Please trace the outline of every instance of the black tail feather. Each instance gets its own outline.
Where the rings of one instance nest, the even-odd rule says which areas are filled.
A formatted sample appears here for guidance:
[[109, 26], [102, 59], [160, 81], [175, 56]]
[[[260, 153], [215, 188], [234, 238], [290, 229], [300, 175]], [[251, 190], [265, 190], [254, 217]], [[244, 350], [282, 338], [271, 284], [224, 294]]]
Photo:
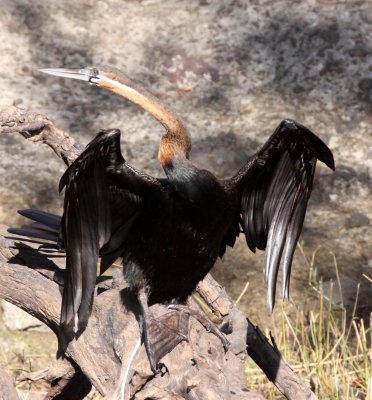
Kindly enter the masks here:
[[61, 245], [60, 238], [60, 226], [62, 217], [44, 211], [33, 209], [28, 209], [26, 210], [19, 210], [18, 213], [23, 216], [32, 220], [33, 222], [29, 224], [26, 224], [19, 228], [14, 227], [8, 228], [8, 232], [12, 234], [33, 238], [55, 242]]

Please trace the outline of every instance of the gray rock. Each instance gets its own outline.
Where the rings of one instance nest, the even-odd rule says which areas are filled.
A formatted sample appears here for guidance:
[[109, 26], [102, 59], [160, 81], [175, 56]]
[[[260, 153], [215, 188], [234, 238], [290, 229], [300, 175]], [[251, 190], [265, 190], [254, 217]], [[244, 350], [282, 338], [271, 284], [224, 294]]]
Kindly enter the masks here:
[[322, 282], [322, 295], [333, 304], [337, 306], [349, 307], [353, 306], [355, 301], [356, 297], [358, 282], [351, 279], [346, 276], [340, 276], [339, 282], [335, 279], [325, 280], [327, 281]]
[[345, 227], [348, 228], [356, 228], [366, 226], [370, 225], [369, 224], [369, 219], [367, 215], [360, 213], [356, 212], [353, 212], [347, 219], [345, 222]]
[[14, 305], [3, 300], [1, 301], [2, 315], [2, 321], [6, 328], [13, 331], [20, 330], [33, 330], [41, 332], [49, 332], [50, 330], [47, 326], [37, 319], [28, 314], [21, 309]]

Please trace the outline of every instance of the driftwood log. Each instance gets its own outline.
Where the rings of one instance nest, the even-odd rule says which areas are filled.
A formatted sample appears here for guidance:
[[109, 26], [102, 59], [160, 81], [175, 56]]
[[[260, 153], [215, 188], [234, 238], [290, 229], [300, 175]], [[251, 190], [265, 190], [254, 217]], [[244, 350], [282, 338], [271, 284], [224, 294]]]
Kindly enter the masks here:
[[[30, 380], [44, 379], [52, 383], [46, 399], [83, 399], [94, 386], [105, 399], [167, 400], [192, 399], [214, 400], [241, 399], [265, 399], [260, 395], [251, 391], [247, 386], [244, 370], [244, 361], [249, 354], [287, 399], [317, 399], [314, 395], [284, 361], [275, 345], [271, 345], [258, 328], [254, 327], [233, 304], [224, 290], [209, 275], [200, 283], [195, 296], [189, 301], [201, 305], [219, 325], [231, 343], [229, 350], [225, 352], [220, 341], [191, 317], [189, 341], [184, 341], [162, 359], [163, 366], [157, 374], [152, 374], [143, 345], [130, 368], [129, 378], [124, 379], [130, 356], [138, 341], [139, 335], [137, 303], [128, 290], [120, 272], [114, 273], [112, 277], [98, 278], [92, 313], [86, 329], [78, 339], [67, 343], [59, 324], [61, 297], [64, 278], [64, 254], [39, 249], [39, 242], [15, 237], [7, 233], [7, 227], [0, 224], [0, 298], [18, 306], [50, 327], [57, 336], [61, 347], [66, 349], [52, 366], [27, 376]], [[83, 147], [67, 133], [60, 130], [45, 116], [10, 106], [0, 108], [0, 134], [20, 133], [29, 141], [46, 143], [68, 165], [78, 156]], [[12, 381], [0, 370], [1, 399], [17, 399]], [[168, 311], [163, 305], [154, 305], [152, 310], [156, 316]]]

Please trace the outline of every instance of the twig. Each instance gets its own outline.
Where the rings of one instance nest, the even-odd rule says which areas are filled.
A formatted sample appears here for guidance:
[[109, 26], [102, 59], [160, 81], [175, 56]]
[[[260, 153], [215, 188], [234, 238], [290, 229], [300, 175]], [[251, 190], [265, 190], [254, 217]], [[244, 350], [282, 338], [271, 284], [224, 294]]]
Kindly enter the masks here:
[[237, 305], [243, 297], [245, 294], [249, 286], [250, 281], [247, 281], [242, 291], [235, 302], [235, 305]]

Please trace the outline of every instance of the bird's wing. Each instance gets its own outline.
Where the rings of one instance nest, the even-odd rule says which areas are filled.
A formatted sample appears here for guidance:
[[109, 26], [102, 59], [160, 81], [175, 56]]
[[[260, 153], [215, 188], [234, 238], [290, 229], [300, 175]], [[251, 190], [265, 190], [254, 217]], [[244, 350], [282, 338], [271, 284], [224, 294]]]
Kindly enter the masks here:
[[89, 143], [85, 150], [66, 171], [60, 181], [59, 191], [65, 189], [64, 211], [61, 228], [63, 240], [66, 252], [66, 277], [62, 301], [61, 324], [66, 327], [67, 332], [76, 332], [85, 325], [89, 314], [96, 280], [99, 252], [103, 253], [103, 269], [107, 268], [114, 260], [124, 244], [133, 222], [140, 213], [139, 206], [142, 200], [150, 191], [157, 192], [160, 185], [157, 179], [139, 173], [125, 163], [120, 150], [120, 130], [107, 130], [99, 133], [93, 141]]
[[280, 262], [283, 256], [283, 269], [282, 292], [285, 299], [289, 299], [289, 284], [292, 260], [296, 245], [302, 228], [308, 201], [312, 188], [315, 169], [317, 159], [321, 161], [334, 170], [335, 166], [332, 152], [318, 137], [305, 127], [292, 120], [283, 120], [268, 141], [264, 145], [230, 181], [238, 187], [240, 202], [241, 224], [249, 247], [254, 253], [257, 248], [261, 250], [266, 249], [265, 278], [268, 289], [268, 304], [270, 311], [274, 308], [277, 276]]

